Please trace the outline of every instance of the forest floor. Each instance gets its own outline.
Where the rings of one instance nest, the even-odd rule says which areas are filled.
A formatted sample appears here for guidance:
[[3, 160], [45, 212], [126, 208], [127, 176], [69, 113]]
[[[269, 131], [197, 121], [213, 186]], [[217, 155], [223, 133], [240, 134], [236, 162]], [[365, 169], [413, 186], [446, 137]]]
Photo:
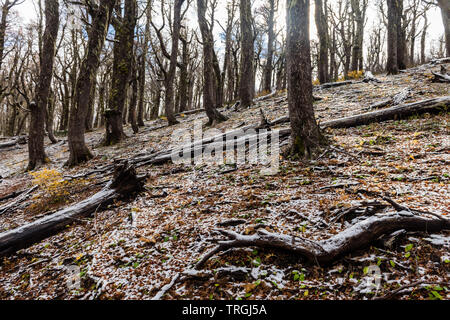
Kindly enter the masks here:
[[[372, 201], [385, 202], [374, 193], [387, 194], [395, 201], [408, 207], [437, 213], [447, 217], [450, 213], [450, 165], [449, 114], [445, 112], [437, 115], [425, 115], [346, 129], [326, 129], [326, 135], [335, 147], [315, 161], [299, 162], [281, 159], [279, 172], [274, 175], [262, 175], [258, 164], [241, 164], [233, 171], [220, 166], [197, 165], [193, 166], [169, 164], [139, 167], [138, 173], [147, 173], [146, 190], [130, 202], [117, 202], [57, 234], [0, 261], [0, 299], [150, 299], [177, 274], [187, 270], [214, 246], [208, 241], [220, 222], [235, 219], [244, 220], [242, 224], [224, 228], [245, 234], [252, 234], [260, 228], [275, 232], [315, 239], [327, 238], [363, 219], [371, 210], [349, 210], [350, 214], [342, 214], [347, 209]], [[374, 243], [371, 247], [353, 252], [328, 266], [308, 263], [296, 256], [275, 250], [248, 248], [230, 250], [214, 256], [203, 266], [203, 270], [214, 271], [215, 276], [176, 282], [162, 298], [167, 299], [371, 299], [395, 292], [395, 299], [450, 299], [450, 232], [434, 234], [405, 232], [389, 244]], [[396, 76], [377, 76], [383, 83], [358, 83], [333, 89], [314, 91], [322, 100], [315, 102], [315, 113], [320, 122], [366, 112], [370, 105], [394, 95], [409, 87], [412, 93], [406, 103], [450, 94], [448, 84], [430, 83], [430, 68], [413, 70]], [[118, 145], [109, 147], [97, 147], [104, 133], [102, 128], [86, 134], [89, 146], [96, 156], [92, 161], [71, 170], [62, 167], [68, 156], [66, 137], [57, 137], [63, 141], [53, 145], [47, 140], [48, 168], [57, 170], [65, 176], [73, 176], [113, 162], [114, 158], [124, 158], [166, 149], [171, 145], [170, 135], [174, 129], [189, 125], [196, 119], [206, 120], [204, 113], [178, 117], [183, 121], [174, 127], [148, 130], [165, 122], [162, 118], [148, 123], [134, 136], [130, 127], [126, 126], [127, 139]], [[86, 198], [101, 189], [95, 176], [76, 180], [61, 186], [57, 201], [40, 189], [15, 210], [0, 214], [0, 233], [31, 221]], [[27, 163], [27, 149], [26, 145], [0, 153], [0, 198], [13, 191], [31, 187], [33, 178], [24, 171]], [[287, 114], [287, 103], [281, 91], [277, 96], [239, 112], [229, 109], [224, 112], [230, 119], [215, 128], [229, 131], [243, 124], [259, 124], [261, 108], [270, 120]], [[81, 286], [70, 290], [67, 285], [68, 269], [71, 265], [81, 278]], [[374, 265], [381, 273], [381, 285], [377, 291], [366, 285]], [[389, 206], [384, 211], [393, 211]]]

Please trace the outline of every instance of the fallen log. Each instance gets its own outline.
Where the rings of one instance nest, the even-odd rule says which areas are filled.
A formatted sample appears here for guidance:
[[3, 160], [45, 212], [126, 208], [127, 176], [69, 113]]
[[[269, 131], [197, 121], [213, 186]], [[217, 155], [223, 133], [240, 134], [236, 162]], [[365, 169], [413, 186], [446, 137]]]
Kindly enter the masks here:
[[429, 64], [433, 66], [436, 65], [447, 63], [450, 63], [450, 57], [444, 57], [446, 58], [435, 59], [431, 60]]
[[[439, 111], [446, 109], [450, 103], [450, 96], [436, 98], [425, 100], [413, 103], [401, 105], [385, 109], [340, 119], [328, 121], [319, 125], [323, 128], [344, 128], [362, 125], [395, 119], [397, 117], [401, 117], [428, 112]], [[195, 141], [187, 145], [185, 145], [129, 159], [120, 159], [120, 161], [126, 160], [137, 167], [153, 164], [163, 164], [171, 161], [174, 155], [180, 154], [184, 151], [193, 153], [202, 151], [209, 145], [215, 142], [220, 144], [228, 136], [239, 134], [240, 139], [248, 139], [252, 136], [249, 132], [246, 136], [241, 136], [243, 131], [256, 130], [261, 126], [259, 125], [249, 125], [211, 137], [206, 137], [200, 140]], [[284, 124], [290, 122], [289, 116], [283, 116], [271, 121], [267, 120], [271, 126]], [[84, 176], [104, 171], [106, 175], [113, 170], [109, 165], [104, 167], [82, 175]], [[290, 135], [290, 129], [282, 129], [280, 132], [280, 138], [285, 138]]]
[[404, 104], [384, 109], [362, 114], [325, 122], [321, 124], [321, 128], [346, 128], [369, 124], [375, 122], [379, 122], [407, 117], [411, 115], [444, 111], [450, 106], [450, 95], [442, 97], [424, 100], [412, 103]]
[[234, 248], [253, 247], [279, 249], [306, 258], [310, 263], [328, 264], [333, 262], [344, 255], [368, 246], [382, 236], [404, 228], [407, 231], [416, 231], [437, 232], [450, 229], [450, 220], [446, 220], [421, 217], [413, 214], [407, 211], [403, 211], [396, 213], [384, 214], [372, 216], [350, 227], [326, 240], [315, 241], [304, 238], [269, 232], [264, 229], [260, 229], [255, 235], [243, 235], [232, 231], [220, 229], [216, 230], [229, 239], [223, 240], [212, 239], [218, 244], [215, 248], [205, 254], [196, 265], [195, 268], [197, 269], [204, 265], [211, 257], [217, 253]]
[[53, 235], [70, 224], [78, 220], [79, 218], [87, 216], [116, 199], [122, 198], [126, 198], [133, 194], [142, 190], [144, 183], [144, 177], [137, 177], [135, 168], [126, 162], [122, 162], [116, 166], [113, 179], [99, 192], [89, 198], [71, 206], [32, 222], [6, 232], [0, 234], [0, 256], [13, 253], [20, 249], [25, 248], [48, 237]]
[[31, 193], [36, 189], [37, 189], [37, 186], [34, 186], [25, 191], [20, 192], [15, 200], [0, 207], [0, 214], [2, 214], [16, 207], [16, 205], [20, 204], [21, 203], [30, 196]]
[[362, 81], [365, 83], [375, 82], [376, 83], [381, 83], [383, 82], [376, 78], [375, 77], [371, 71], [366, 71], [364, 75], [364, 79]]
[[26, 144], [27, 142], [27, 140], [25, 136], [20, 136], [5, 142], [0, 143], [0, 149], [6, 148], [10, 147], [15, 146], [18, 144]]
[[175, 114], [175, 116], [189, 115], [198, 113], [203, 112], [206, 110], [203, 108], [199, 108], [201, 109], [196, 109], [185, 111]]
[[450, 76], [446, 74], [442, 74], [434, 72], [431, 73], [434, 75], [434, 79], [433, 77], [432, 82], [447, 83], [449, 83], [450, 81]]
[[277, 91], [275, 90], [270, 93], [266, 95], [262, 96], [259, 97], [254, 99], [254, 102], [259, 102], [264, 101], [276, 96], [277, 95]]
[[327, 83], [316, 86], [314, 86], [314, 89], [320, 90], [322, 89], [326, 89], [339, 87], [353, 84], [354, 82], [355, 81], [347, 80], [349, 81], [344, 81]]

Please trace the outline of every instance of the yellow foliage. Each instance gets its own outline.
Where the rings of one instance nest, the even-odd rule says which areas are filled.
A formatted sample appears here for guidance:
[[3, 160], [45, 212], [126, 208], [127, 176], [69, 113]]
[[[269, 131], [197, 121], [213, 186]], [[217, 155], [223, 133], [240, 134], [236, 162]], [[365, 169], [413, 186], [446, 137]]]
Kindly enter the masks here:
[[65, 187], [67, 186], [68, 182], [63, 179], [62, 173], [61, 173], [54, 169], [44, 169], [39, 171], [30, 173], [33, 177], [32, 184], [37, 185], [52, 198], [58, 198], [69, 195], [69, 194]]
[[88, 181], [84, 179], [73, 180], [69, 181], [64, 179], [62, 173], [54, 169], [48, 169], [46, 168], [39, 171], [33, 172], [30, 173], [33, 178], [32, 183], [38, 186], [42, 192], [34, 197], [35, 200], [41, 200], [34, 203], [32, 208], [41, 211], [47, 210], [49, 204], [54, 204], [67, 202], [71, 195], [72, 194], [76, 194], [75, 190], [77, 186], [82, 186], [86, 185]]
[[352, 71], [348, 72], [348, 79], [354, 79], [356, 80], [362, 78], [364, 75], [364, 71], [362, 70], [358, 71]]

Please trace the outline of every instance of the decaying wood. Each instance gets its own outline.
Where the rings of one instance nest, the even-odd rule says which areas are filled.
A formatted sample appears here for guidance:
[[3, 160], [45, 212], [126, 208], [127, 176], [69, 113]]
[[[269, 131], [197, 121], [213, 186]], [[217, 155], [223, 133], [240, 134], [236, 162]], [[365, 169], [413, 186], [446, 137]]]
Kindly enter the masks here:
[[[255, 136], [254, 129], [257, 133], [261, 128], [261, 124], [256, 125], [248, 125], [211, 137], [207, 137], [189, 144], [162, 151], [151, 153], [147, 155], [135, 156], [128, 159], [119, 159], [119, 161], [127, 160], [134, 166], [139, 167], [151, 164], [157, 165], [169, 162], [176, 156], [184, 151], [192, 154], [199, 154], [207, 147], [213, 148], [222, 145], [224, 149], [232, 145], [236, 145], [244, 140], [251, 141]], [[323, 128], [344, 128], [351, 127], [400, 118], [416, 114], [446, 110], [450, 103], [450, 96], [445, 96], [402, 105], [353, 116], [325, 122], [320, 125]], [[289, 116], [283, 116], [271, 121], [264, 116], [268, 123], [271, 127], [288, 123], [290, 121]], [[96, 173], [108, 174], [112, 172], [112, 166], [108, 165], [82, 175], [84, 177]], [[282, 142], [290, 135], [291, 128], [279, 130], [279, 136]], [[239, 135], [239, 139], [234, 141], [225, 141], [225, 137], [235, 135]], [[241, 136], [244, 131], [245, 135]]]
[[448, 63], [450, 63], [450, 57], [444, 57], [446, 58], [434, 59], [430, 61], [430, 65], [434, 66], [437, 65]]
[[320, 90], [325, 89], [334, 88], [343, 86], [350, 85], [354, 83], [354, 81], [348, 80], [349, 81], [345, 81], [326, 83], [321, 85], [315, 86], [314, 85], [314, 89]]
[[380, 237], [398, 230], [403, 229], [410, 231], [416, 231], [437, 232], [450, 229], [450, 220], [427, 218], [415, 215], [407, 211], [400, 211], [402, 212], [375, 215], [364, 220], [348, 228], [336, 235], [328, 239], [319, 241], [314, 241], [304, 238], [269, 232], [264, 229], [260, 229], [255, 235], [244, 235], [228, 230], [218, 229], [217, 231], [229, 239], [225, 240], [216, 240], [217, 246], [205, 254], [195, 266], [197, 269], [204, 265], [212, 256], [219, 252], [234, 248], [248, 247], [271, 248], [286, 251], [305, 258], [312, 263], [327, 264], [331, 263], [344, 255], [368, 246]]
[[188, 115], [190, 115], [203, 112], [206, 110], [202, 108], [199, 109], [189, 110], [185, 111], [175, 114], [175, 116]]
[[450, 76], [446, 74], [436, 73], [437, 72], [432, 72], [433, 76], [434, 74], [434, 79], [433, 77], [432, 82], [449, 83], [450, 81]]
[[19, 193], [18, 197], [13, 201], [4, 205], [0, 207], [0, 214], [3, 214], [10, 210], [14, 209], [15, 207], [19, 205], [26, 199], [27, 199], [34, 190], [37, 189], [37, 186], [33, 186], [27, 190]]
[[433, 113], [447, 110], [450, 105], [450, 96], [444, 96], [442, 97], [424, 100], [412, 103], [404, 104], [384, 109], [348, 117], [335, 120], [328, 121], [321, 124], [321, 127], [326, 128], [346, 128], [369, 124], [375, 122], [380, 122], [390, 120], [398, 119], [417, 114], [429, 113]]
[[366, 71], [364, 77], [363, 82], [368, 83], [373, 82], [377, 83], [381, 83], [383, 82], [376, 78], [375, 77], [372, 72], [368, 71]]
[[23, 136], [20, 136], [5, 142], [0, 143], [0, 149], [2, 149], [15, 146], [19, 144], [26, 144], [27, 142], [27, 138]]
[[13, 253], [18, 250], [24, 248], [55, 234], [66, 226], [78, 220], [82, 217], [87, 216], [114, 200], [120, 198], [126, 198], [143, 189], [144, 177], [138, 177], [134, 167], [126, 162], [122, 162], [116, 166], [113, 179], [99, 192], [87, 199], [45, 217], [6, 232], [0, 234], [0, 256], [3, 255]]

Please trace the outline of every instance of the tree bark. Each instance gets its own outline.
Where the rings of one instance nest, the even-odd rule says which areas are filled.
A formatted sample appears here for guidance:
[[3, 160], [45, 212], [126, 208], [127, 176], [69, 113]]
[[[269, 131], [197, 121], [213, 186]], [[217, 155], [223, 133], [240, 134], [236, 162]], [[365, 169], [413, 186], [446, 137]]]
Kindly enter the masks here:
[[239, 89], [240, 105], [241, 108], [247, 108], [252, 104], [254, 96], [254, 39], [252, 24], [251, 3], [247, 0], [240, 0], [240, 16], [241, 38], [241, 49], [240, 72], [240, 85]]
[[133, 57], [133, 63], [131, 77], [130, 81], [131, 83], [131, 93], [129, 105], [129, 117], [128, 122], [131, 124], [133, 132], [135, 134], [139, 132], [139, 128], [137, 123], [136, 110], [137, 103], [138, 87], [138, 82], [136, 64], [135, 57]]
[[189, 61], [189, 45], [187, 40], [181, 37], [180, 39], [182, 42], [182, 64], [180, 69], [179, 84], [179, 94], [180, 98], [178, 112], [182, 112], [186, 111], [189, 99], [188, 91], [189, 79], [188, 69]]
[[450, 57], [450, 1], [446, 0], [437, 0], [440, 8], [445, 32], [446, 52], [447, 57]]
[[388, 14], [388, 25], [387, 48], [388, 53], [387, 62], [387, 73], [391, 75], [395, 75], [399, 73], [398, 58], [398, 26], [397, 28], [398, 23], [398, 19], [397, 12], [398, 12], [397, 5], [397, 0], [387, 0]]
[[367, 5], [365, 0], [362, 1], [363, 8], [361, 10], [361, 0], [351, 0], [351, 5], [353, 13], [354, 20], [356, 24], [356, 31], [355, 31], [352, 51], [352, 68], [351, 66], [352, 71], [359, 71], [363, 69], [363, 46], [364, 40], [363, 42], [364, 30], [364, 16], [363, 11]]
[[100, 60], [100, 54], [102, 50], [109, 25], [110, 19], [116, 0], [102, 0], [92, 19], [91, 26], [88, 33], [88, 40], [86, 52], [80, 68], [79, 75], [76, 85], [74, 100], [74, 104], [70, 110], [68, 142], [69, 146], [70, 154], [69, 158], [66, 164], [72, 166], [91, 159], [93, 156], [85, 143], [85, 128], [84, 124], [87, 113], [90, 93], [98, 68]]
[[123, 140], [125, 136], [123, 129], [123, 121], [124, 109], [127, 95], [126, 94], [129, 82], [133, 52], [134, 35], [134, 31], [136, 23], [136, 0], [124, 0], [125, 5], [123, 17], [114, 26], [115, 30], [114, 55], [112, 81], [108, 107], [110, 109], [105, 111], [106, 126], [105, 125], [106, 132], [102, 144], [106, 146], [116, 144]]
[[325, 140], [320, 131], [315, 119], [313, 105], [311, 63], [309, 28], [309, 20], [310, 4], [309, 0], [287, 0], [287, 59], [288, 93], [288, 101], [289, 115], [292, 129], [289, 154], [296, 155], [308, 158], [313, 157], [320, 146], [324, 144]]
[[272, 84], [273, 62], [273, 54], [274, 49], [273, 47], [275, 39], [274, 26], [275, 2], [275, 0], [269, 0], [269, 8], [267, 25], [268, 29], [267, 57], [264, 72], [264, 86], [263, 90], [268, 93], [272, 91]]
[[197, 11], [200, 29], [202, 35], [203, 47], [203, 102], [205, 110], [209, 120], [207, 125], [213, 125], [219, 122], [227, 120], [228, 119], [217, 110], [217, 83], [213, 64], [214, 62], [214, 42], [212, 32], [209, 27], [206, 18], [206, 5], [204, 0], [197, 0]]
[[323, 0], [315, 0], [315, 17], [316, 25], [318, 33], [319, 41], [319, 46], [318, 69], [318, 76], [320, 84], [326, 83], [330, 81], [328, 72], [329, 66], [328, 59], [329, 45], [328, 26], [326, 12], [326, 4], [324, 5]]
[[28, 170], [32, 170], [47, 161], [44, 146], [44, 135], [45, 117], [53, 71], [56, 41], [59, 24], [59, 0], [46, 0], [45, 5], [45, 12], [46, 24], [43, 42], [43, 47], [41, 59], [40, 72], [36, 95], [36, 103], [30, 104], [31, 114], [30, 127], [28, 144], [29, 150], [29, 157]]
[[178, 55], [179, 43], [181, 24], [181, 8], [185, 0], [175, 0], [174, 9], [174, 13], [172, 33], [171, 37], [172, 43], [170, 58], [169, 70], [166, 75], [165, 80], [165, 103], [164, 107], [169, 126], [180, 122], [176, 119], [174, 115], [174, 89]]
[[397, 7], [397, 13], [396, 11], [397, 19], [397, 58], [398, 62], [397, 62], [399, 70], [403, 70], [406, 69], [406, 61], [407, 57], [406, 56], [407, 52], [406, 37], [406, 24], [403, 10], [404, 8], [403, 4], [403, 0], [396, 0]]
[[52, 90], [50, 90], [47, 104], [46, 115], [46, 128], [48, 137], [52, 144], [54, 144], [58, 142], [54, 135], [54, 131], [53, 127], [55, 107], [55, 98], [54, 94]]

